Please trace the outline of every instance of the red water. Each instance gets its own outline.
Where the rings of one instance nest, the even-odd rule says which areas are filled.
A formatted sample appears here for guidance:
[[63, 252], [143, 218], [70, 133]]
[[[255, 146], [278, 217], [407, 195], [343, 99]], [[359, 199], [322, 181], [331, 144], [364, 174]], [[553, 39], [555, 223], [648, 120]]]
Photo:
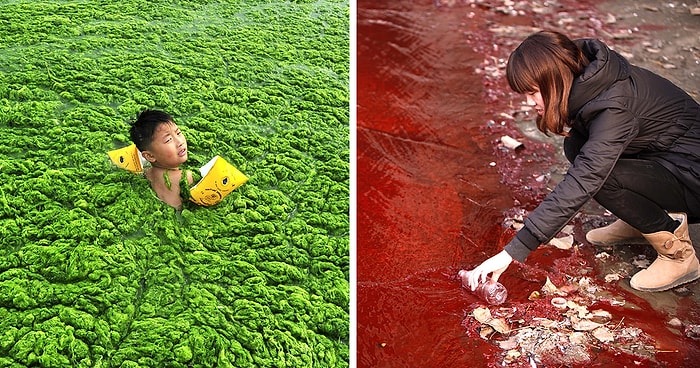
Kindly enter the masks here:
[[[358, 0], [357, 5], [357, 286], [357, 367], [476, 367], [501, 365], [501, 348], [481, 339], [468, 336], [463, 321], [479, 300], [461, 287], [455, 276], [459, 269], [473, 267], [499, 250], [514, 235], [501, 225], [506, 211], [522, 202], [522, 207], [532, 209], [543, 194], [543, 188], [518, 186], [526, 169], [535, 173], [553, 163], [553, 148], [532, 142], [516, 156], [495, 148], [498, 138], [512, 128], [498, 123], [498, 111], [507, 111], [508, 97], [474, 70], [484, 63], [485, 56], [479, 51], [494, 48], [494, 41], [484, 29], [487, 20], [493, 24], [493, 13], [486, 7], [460, 5], [439, 7], [429, 0]], [[548, 273], [541, 269], [571, 267], [592, 270], [586, 260], [593, 257], [561, 251], [537, 251], [524, 267], [512, 266], [499, 280], [509, 289], [509, 303], [527, 303], [529, 292], [539, 289]], [[692, 344], [663, 327], [664, 316], [649, 312], [636, 311], [623, 316], [648, 332], [650, 328], [660, 345], [682, 350], [671, 357], [657, 357], [654, 364], [622, 354], [600, 354], [591, 366], [683, 366], [688, 357], [685, 353]], [[571, 255], [568, 266], [553, 266], [555, 259], [566, 259]], [[634, 300], [644, 310], [650, 310], [643, 300]], [[510, 17], [506, 21], [528, 23], [521, 18]], [[497, 121], [495, 125], [486, 123], [492, 119]]]

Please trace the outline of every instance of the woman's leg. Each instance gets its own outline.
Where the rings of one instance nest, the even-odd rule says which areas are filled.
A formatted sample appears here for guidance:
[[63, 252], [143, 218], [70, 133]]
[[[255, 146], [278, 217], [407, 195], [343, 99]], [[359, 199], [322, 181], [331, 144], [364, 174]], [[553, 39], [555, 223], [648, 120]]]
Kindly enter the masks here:
[[653, 161], [638, 159], [620, 159], [607, 180], [595, 197], [596, 201], [616, 216], [643, 233], [652, 233], [660, 231], [667, 231], [672, 232], [678, 227], [679, 223], [668, 216], [667, 212], [688, 212], [689, 208], [686, 203], [684, 186], [666, 169], [661, 165]]
[[636, 273], [630, 280], [630, 287], [642, 291], [663, 291], [700, 278], [700, 264], [696, 256], [688, 231], [687, 215], [676, 213], [670, 215], [666, 212], [682, 212], [687, 213], [690, 209], [686, 201], [686, 187], [661, 165], [653, 161], [636, 159], [620, 159], [608, 179], [595, 197], [598, 202], [628, 224], [640, 231], [645, 239], [656, 251], [658, 255], [649, 267]]

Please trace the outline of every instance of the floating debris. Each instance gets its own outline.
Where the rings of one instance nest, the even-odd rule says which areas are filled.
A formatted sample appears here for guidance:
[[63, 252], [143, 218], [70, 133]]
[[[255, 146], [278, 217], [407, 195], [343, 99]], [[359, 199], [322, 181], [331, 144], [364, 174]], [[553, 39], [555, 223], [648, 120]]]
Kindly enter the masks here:
[[553, 294], [559, 294], [560, 292], [558, 288], [553, 284], [549, 278], [550, 277], [547, 277], [545, 283], [542, 287], [541, 290], [546, 294], [552, 295]]
[[[515, 364], [519, 366], [566, 366], [590, 363], [595, 355], [593, 352], [605, 349], [638, 356], [642, 360], [654, 362], [657, 351], [653, 340], [640, 329], [635, 327], [624, 327], [623, 320], [615, 321], [611, 312], [603, 309], [588, 310], [590, 305], [606, 300], [586, 293], [587, 290], [597, 289], [589, 278], [573, 279], [565, 285], [557, 288], [548, 277], [539, 291], [531, 293], [527, 304], [520, 305], [516, 303], [510, 308], [488, 308], [481, 306], [474, 309], [464, 323], [469, 332], [474, 330], [481, 338], [492, 342], [502, 350], [502, 365]], [[686, 336], [700, 340], [700, 326], [688, 326], [685, 330]], [[557, 295], [568, 289], [568, 297]]]
[[499, 113], [499, 116], [503, 118], [511, 120], [515, 120], [515, 117], [512, 115], [504, 112], [500, 112], [502, 113]]
[[700, 340], [700, 325], [687, 325], [685, 329], [685, 334], [686, 336], [695, 340]]
[[638, 255], [633, 258], [631, 264], [639, 268], [646, 268], [650, 265], [650, 261], [648, 259], [647, 260], [645, 255]]
[[674, 64], [668, 63], [661, 63], [661, 66], [665, 69], [675, 69], [678, 67]]
[[617, 19], [613, 14], [609, 13], [606, 16], [605, 23], [608, 24], [613, 24], [617, 22]]
[[557, 308], [562, 309], [566, 309], [567, 307], [567, 301], [565, 298], [561, 297], [556, 297], [551, 299], [551, 304]]
[[509, 227], [515, 230], [520, 230], [524, 225], [524, 213], [517, 213], [512, 216], [505, 219], [504, 222], [504, 226]]
[[609, 304], [612, 306], [624, 306], [626, 303], [626, 301], [624, 300], [613, 299], [615, 298], [608, 300]]
[[622, 277], [620, 274], [616, 273], [610, 273], [612, 274], [607, 274], [605, 277], [605, 281], [609, 283], [612, 282], [619, 281]]
[[493, 318], [489, 309], [484, 307], [479, 307], [472, 312], [472, 316], [479, 322], [487, 325], [491, 327], [503, 335], [511, 331], [506, 322], [504, 318]]
[[512, 349], [508, 351], [507, 351], [506, 355], [504, 358], [504, 362], [509, 364], [512, 363], [516, 362], [518, 358], [522, 355], [518, 350]]
[[607, 328], [603, 326], [601, 326], [593, 331], [592, 334], [595, 338], [604, 343], [614, 342], [614, 337], [612, 332]]
[[597, 310], [591, 311], [589, 316], [586, 317], [598, 323], [605, 324], [611, 321], [612, 319], [612, 314], [606, 310], [599, 309]]
[[693, 292], [685, 286], [682, 286], [672, 289], [674, 293], [675, 294], [679, 296], [684, 297], [689, 296], [693, 294]]
[[550, 240], [549, 244], [559, 249], [564, 249], [564, 250], [572, 248], [574, 240], [573, 235], [567, 235], [567, 236], [559, 238], [554, 238]]
[[682, 324], [681, 320], [675, 317], [673, 318], [667, 322], [668, 325], [672, 327], [678, 328], [682, 327], [683, 324]]
[[505, 135], [500, 138], [500, 139], [503, 145], [507, 148], [513, 150], [515, 150], [523, 147], [523, 143], [509, 136]]

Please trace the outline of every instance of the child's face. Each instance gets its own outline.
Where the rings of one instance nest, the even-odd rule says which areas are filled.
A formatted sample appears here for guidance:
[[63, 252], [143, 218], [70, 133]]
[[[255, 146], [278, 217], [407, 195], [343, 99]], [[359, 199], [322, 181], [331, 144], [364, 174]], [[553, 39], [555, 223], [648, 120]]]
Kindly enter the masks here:
[[166, 123], [160, 124], [154, 133], [153, 139], [148, 150], [146, 150], [142, 153], [144, 157], [155, 166], [165, 168], [177, 168], [187, 160], [188, 156], [187, 145], [186, 140], [183, 134], [175, 123]]

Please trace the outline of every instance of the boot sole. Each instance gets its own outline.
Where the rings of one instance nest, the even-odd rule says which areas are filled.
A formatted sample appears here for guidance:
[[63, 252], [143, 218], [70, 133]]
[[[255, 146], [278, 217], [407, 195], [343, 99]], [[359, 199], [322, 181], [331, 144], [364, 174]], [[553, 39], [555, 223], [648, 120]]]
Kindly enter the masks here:
[[700, 274], [699, 270], [694, 272], [686, 275], [674, 281], [673, 283], [655, 288], [646, 288], [638, 287], [633, 286], [630, 282], [630, 286], [634, 289], [639, 291], [650, 292], [654, 292], [665, 291], [696, 280], [700, 278]]

